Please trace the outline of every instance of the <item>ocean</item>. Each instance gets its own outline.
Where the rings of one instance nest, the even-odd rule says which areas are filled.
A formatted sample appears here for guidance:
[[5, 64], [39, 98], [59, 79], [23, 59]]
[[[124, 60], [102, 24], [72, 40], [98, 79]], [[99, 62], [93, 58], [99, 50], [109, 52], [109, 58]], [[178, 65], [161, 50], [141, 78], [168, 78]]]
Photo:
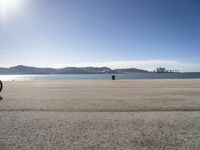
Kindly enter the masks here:
[[[21, 81], [48, 80], [111, 80], [111, 78], [112, 74], [51, 74], [49, 75], [0, 75], [0, 80], [5, 81]], [[200, 80], [200, 72], [196, 73], [140, 73], [122, 74], [115, 74], [116, 76], [116, 80], [122, 80], [141, 79], [190, 79], [199, 78]]]

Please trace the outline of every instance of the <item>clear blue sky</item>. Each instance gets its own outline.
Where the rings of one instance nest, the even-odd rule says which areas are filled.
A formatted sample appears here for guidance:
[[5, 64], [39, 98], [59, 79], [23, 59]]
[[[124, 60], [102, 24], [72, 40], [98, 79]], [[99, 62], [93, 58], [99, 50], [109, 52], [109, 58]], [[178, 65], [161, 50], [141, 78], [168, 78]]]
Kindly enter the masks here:
[[97, 66], [106, 65], [113, 68], [124, 67], [138, 67], [151, 70], [154, 67], [162, 65], [176, 69], [180, 69], [184, 71], [200, 71], [200, 0], [15, 0], [18, 1], [15, 5], [0, 3], [0, 5], [4, 5], [4, 14], [1, 10], [0, 21], [0, 66], [8, 67], [21, 64], [26, 65], [46, 67], [60, 67], [72, 65], [76, 66], [80, 66], [96, 64]]

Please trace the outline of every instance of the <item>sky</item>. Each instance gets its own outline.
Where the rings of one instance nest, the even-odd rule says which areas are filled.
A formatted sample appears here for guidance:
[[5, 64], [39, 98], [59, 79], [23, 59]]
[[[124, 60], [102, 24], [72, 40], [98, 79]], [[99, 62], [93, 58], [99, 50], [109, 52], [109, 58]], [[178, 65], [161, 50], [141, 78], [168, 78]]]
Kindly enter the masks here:
[[181, 71], [200, 71], [200, 0], [0, 0], [0, 67], [9, 67], [19, 65], [23, 65], [41, 67], [56, 67], [60, 68], [64, 67], [73, 66], [77, 67], [82, 66], [107, 66], [113, 68], [128, 68], [132, 67], [149, 70], [153, 70], [157, 67], [165, 67], [168, 69], [178, 69]]

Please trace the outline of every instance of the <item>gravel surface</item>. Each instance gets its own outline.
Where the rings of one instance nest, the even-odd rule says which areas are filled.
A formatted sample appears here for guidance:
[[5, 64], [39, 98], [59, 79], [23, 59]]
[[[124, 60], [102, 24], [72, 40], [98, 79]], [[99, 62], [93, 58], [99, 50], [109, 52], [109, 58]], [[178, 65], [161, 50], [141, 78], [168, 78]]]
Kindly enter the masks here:
[[163, 149], [199, 149], [200, 145], [200, 80], [128, 80], [126, 81], [35, 81], [13, 82], [4, 82], [4, 88], [1, 95], [3, 99], [0, 103], [0, 150], [27, 150], [31, 149], [44, 150], [52, 149], [55, 150], [78, 149], [121, 149], [125, 150], [134, 149], [152, 150]]

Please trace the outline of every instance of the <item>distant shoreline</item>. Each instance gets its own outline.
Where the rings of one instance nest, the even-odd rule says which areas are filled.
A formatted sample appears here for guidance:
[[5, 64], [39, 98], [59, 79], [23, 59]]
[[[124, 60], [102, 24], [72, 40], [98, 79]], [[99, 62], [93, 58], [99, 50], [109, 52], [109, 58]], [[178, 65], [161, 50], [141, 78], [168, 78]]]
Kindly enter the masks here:
[[132, 73], [69, 73], [63, 74], [65, 73], [55, 74], [52, 73], [48, 74], [40, 73], [36, 74], [38, 73], [32, 74], [27, 74], [29, 73], [25, 74], [0, 74], [1, 75], [111, 75], [116, 74], [114, 75], [125, 74], [131, 74], [129, 75], [134, 74], [152, 74], [150, 73], [157, 74], [172, 74], [187, 73], [200, 73], [200, 72], [175, 72], [177, 73], [173, 72], [173, 73], [168, 72], [164, 73], [154, 72], [134, 72]]

